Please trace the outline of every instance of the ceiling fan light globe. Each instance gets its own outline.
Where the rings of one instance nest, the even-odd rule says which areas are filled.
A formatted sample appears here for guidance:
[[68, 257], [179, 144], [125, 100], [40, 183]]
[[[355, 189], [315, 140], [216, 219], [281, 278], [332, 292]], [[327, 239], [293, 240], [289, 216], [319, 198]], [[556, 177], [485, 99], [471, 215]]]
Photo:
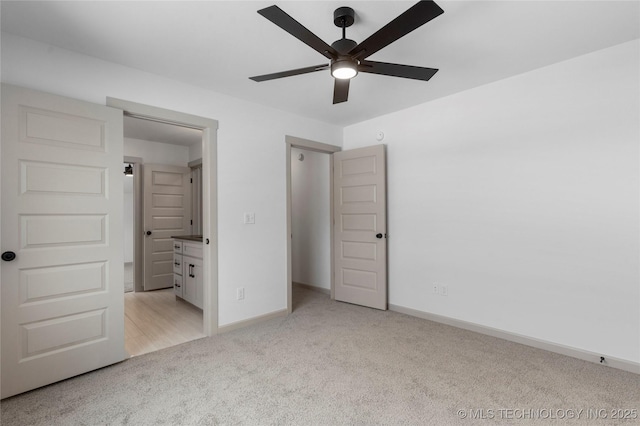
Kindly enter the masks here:
[[347, 61], [340, 61], [332, 64], [331, 69], [331, 73], [334, 78], [339, 79], [350, 79], [354, 77], [358, 74], [356, 66], [354, 63]]

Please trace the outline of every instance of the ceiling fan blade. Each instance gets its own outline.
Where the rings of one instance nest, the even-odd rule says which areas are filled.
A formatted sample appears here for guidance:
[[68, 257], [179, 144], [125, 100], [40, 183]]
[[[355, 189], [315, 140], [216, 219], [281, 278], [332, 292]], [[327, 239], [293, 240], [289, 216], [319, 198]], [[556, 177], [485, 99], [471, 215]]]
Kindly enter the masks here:
[[389, 63], [370, 61], [361, 61], [358, 70], [360, 72], [376, 74], [413, 79], [427, 81], [439, 70], [437, 69], [415, 66]]
[[334, 59], [338, 56], [338, 52], [332, 47], [326, 43], [313, 33], [277, 6], [274, 5], [257, 11], [258, 13], [298, 39], [326, 57], [330, 59]]
[[314, 66], [308, 67], [285, 71], [269, 74], [252, 77], [249, 78], [254, 81], [259, 82], [292, 76], [309, 73], [317, 71], [325, 70], [329, 68], [329, 64], [322, 64]]
[[351, 50], [349, 54], [359, 59], [363, 59], [382, 49], [388, 45], [435, 18], [445, 12], [436, 3], [431, 0], [425, 0], [419, 2], [413, 6], [358, 45]]
[[335, 104], [345, 102], [348, 100], [348, 96], [350, 80], [348, 79], [335, 79], [333, 102]]

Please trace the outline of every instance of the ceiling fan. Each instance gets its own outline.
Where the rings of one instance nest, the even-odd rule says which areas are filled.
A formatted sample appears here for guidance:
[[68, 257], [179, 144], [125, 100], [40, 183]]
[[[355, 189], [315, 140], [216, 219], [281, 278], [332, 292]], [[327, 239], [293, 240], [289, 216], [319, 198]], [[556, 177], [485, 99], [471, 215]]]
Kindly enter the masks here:
[[275, 5], [259, 10], [258, 13], [315, 50], [330, 60], [330, 64], [324, 64], [252, 77], [249, 79], [259, 82], [330, 69], [332, 75], [335, 79], [333, 100], [333, 104], [347, 102], [350, 80], [361, 72], [427, 81], [438, 71], [437, 69], [365, 60], [368, 57], [445, 12], [433, 0], [425, 0], [417, 3], [359, 44], [352, 40], [346, 38], [346, 28], [354, 23], [355, 11], [349, 7], [340, 7], [334, 11], [334, 24], [342, 29], [342, 38], [329, 45]]

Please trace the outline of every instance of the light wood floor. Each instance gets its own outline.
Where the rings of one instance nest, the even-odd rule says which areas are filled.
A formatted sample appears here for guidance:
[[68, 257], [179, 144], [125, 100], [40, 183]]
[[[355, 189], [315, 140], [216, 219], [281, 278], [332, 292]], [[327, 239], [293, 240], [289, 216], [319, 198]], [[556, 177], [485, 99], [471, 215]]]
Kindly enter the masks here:
[[136, 356], [204, 337], [203, 330], [203, 315], [201, 310], [190, 304], [174, 296], [172, 288], [158, 291], [142, 292], [132, 292], [124, 294], [125, 302], [125, 348], [131, 356]]

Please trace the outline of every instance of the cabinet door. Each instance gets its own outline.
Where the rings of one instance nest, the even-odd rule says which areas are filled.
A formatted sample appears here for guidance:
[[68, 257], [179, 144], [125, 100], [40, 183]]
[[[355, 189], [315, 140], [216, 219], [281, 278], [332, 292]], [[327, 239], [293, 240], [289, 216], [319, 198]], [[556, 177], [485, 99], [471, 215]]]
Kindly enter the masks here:
[[184, 270], [183, 281], [183, 298], [187, 301], [201, 308], [203, 299], [202, 295], [203, 291], [202, 286], [202, 260], [186, 256], [184, 256], [183, 259]]

